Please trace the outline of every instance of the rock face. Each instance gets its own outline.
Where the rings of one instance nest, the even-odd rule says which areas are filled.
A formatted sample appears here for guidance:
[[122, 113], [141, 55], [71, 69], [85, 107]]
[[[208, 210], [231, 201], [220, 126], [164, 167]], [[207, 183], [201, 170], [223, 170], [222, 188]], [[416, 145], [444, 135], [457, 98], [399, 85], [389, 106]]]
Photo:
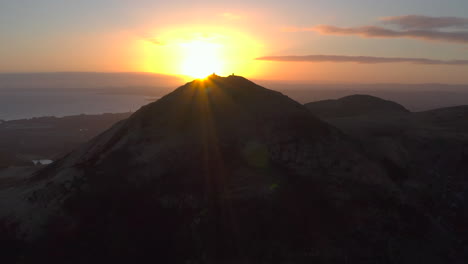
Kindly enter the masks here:
[[326, 100], [308, 103], [304, 105], [315, 115], [322, 118], [332, 118], [353, 116], [366, 115], [397, 114], [410, 113], [407, 109], [395, 102], [384, 100], [380, 98], [368, 95], [351, 95], [335, 100]]
[[238, 76], [221, 77], [213, 75], [207, 79], [190, 82], [159, 100], [142, 108], [128, 119], [119, 123], [77, 150], [37, 173], [14, 193], [1, 192], [0, 229], [9, 230], [3, 245], [15, 245], [11, 259], [30, 263], [45, 259], [50, 262], [92, 263], [103, 262], [141, 262], [148, 259], [165, 263], [306, 263], [313, 261], [327, 263], [359, 262], [412, 263], [420, 261], [427, 263], [450, 262], [458, 256], [455, 242], [428, 217], [414, 207], [379, 164], [370, 160], [361, 149], [338, 130], [314, 117], [305, 107], [281, 94], [264, 88]]

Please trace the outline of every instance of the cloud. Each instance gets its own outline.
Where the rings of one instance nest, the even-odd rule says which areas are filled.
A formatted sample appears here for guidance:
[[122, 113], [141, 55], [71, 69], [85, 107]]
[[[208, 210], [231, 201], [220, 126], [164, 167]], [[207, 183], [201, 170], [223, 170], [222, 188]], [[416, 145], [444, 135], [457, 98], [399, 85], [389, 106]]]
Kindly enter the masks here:
[[320, 25], [315, 27], [302, 29], [301, 31], [315, 31], [324, 35], [356, 35], [367, 38], [408, 38], [419, 39], [429, 41], [437, 41], [457, 43], [468, 44], [468, 31], [450, 31], [428, 30], [395, 30], [382, 27], [374, 26], [352, 27], [339, 27], [328, 25]]
[[412, 58], [390, 57], [355, 56], [330, 55], [308, 55], [304, 56], [268, 56], [256, 58], [256, 60], [272, 61], [285, 62], [318, 62], [353, 63], [368, 64], [391, 63], [409, 63], [425, 65], [468, 65], [468, 60], [439, 60], [423, 58]]
[[307, 32], [311, 31], [326, 35], [354, 35], [366, 38], [409, 38], [427, 41], [433, 41], [468, 44], [468, 30], [468, 18], [454, 17], [433, 17], [417, 15], [408, 15], [404, 16], [394, 16], [379, 18], [383, 23], [390, 26], [395, 26], [398, 28], [392, 27], [373, 26], [373, 25], [354, 27], [341, 27], [330, 25], [319, 25], [312, 27], [283, 27], [280, 31], [289, 32]]
[[159, 46], [163, 46], [167, 45], [163, 42], [155, 38], [146, 38], [146, 42], [147, 41], [155, 45]]
[[398, 26], [399, 28], [407, 30], [412, 29], [430, 29], [453, 28], [468, 28], [468, 18], [454, 17], [433, 17], [417, 15], [408, 15], [404, 16], [394, 16], [379, 18], [386, 24]]

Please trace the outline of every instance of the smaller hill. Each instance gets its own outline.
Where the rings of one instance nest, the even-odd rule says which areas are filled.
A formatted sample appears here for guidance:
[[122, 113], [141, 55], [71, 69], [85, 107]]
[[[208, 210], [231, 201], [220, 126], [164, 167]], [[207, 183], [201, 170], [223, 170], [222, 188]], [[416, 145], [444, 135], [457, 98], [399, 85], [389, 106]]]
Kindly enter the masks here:
[[365, 115], [386, 114], [400, 114], [409, 113], [409, 110], [397, 103], [368, 95], [351, 95], [339, 99], [318, 101], [305, 104], [305, 105], [312, 113], [321, 118], [333, 118]]
[[417, 112], [412, 114], [412, 118], [413, 122], [417, 122], [422, 125], [431, 127], [436, 128], [440, 131], [442, 130], [446, 132], [450, 131], [458, 133], [468, 133], [468, 105], [463, 106], [458, 106], [436, 109], [428, 111], [421, 112]]

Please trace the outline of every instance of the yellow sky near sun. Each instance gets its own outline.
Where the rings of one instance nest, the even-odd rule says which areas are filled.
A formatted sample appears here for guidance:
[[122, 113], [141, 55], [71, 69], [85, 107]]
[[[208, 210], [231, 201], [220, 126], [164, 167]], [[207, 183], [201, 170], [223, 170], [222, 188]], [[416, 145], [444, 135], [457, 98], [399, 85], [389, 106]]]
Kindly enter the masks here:
[[201, 29], [193, 28], [182, 28], [178, 29], [169, 29], [158, 34], [154, 34], [156, 37], [143, 38], [140, 42], [142, 53], [146, 55], [142, 63], [142, 70], [148, 72], [154, 72], [166, 74], [176, 74], [185, 75], [190, 77], [201, 78], [214, 72], [220, 75], [228, 75], [232, 73], [240, 75], [251, 76], [260, 70], [259, 65], [264, 63], [255, 60], [255, 58], [261, 56], [262, 52], [262, 44], [257, 40], [252, 37], [245, 34], [224, 28], [205, 28]]

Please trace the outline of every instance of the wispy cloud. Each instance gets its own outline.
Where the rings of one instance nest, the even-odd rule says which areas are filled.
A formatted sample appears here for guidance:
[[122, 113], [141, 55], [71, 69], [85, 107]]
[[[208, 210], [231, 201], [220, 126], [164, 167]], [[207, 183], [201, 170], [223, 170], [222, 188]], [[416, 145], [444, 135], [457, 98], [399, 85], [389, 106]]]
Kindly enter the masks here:
[[394, 30], [386, 28], [374, 26], [352, 27], [339, 27], [327, 25], [320, 25], [309, 29], [324, 35], [356, 35], [368, 38], [411, 38], [429, 41], [439, 41], [457, 43], [468, 44], [468, 31], [450, 31], [428, 30]]
[[417, 15], [408, 15], [404, 16], [394, 16], [379, 18], [386, 24], [399, 26], [397, 27], [408, 30], [409, 29], [430, 29], [453, 28], [468, 28], [468, 18], [454, 17], [433, 17]]
[[[379, 18], [383, 23], [389, 25], [390, 27], [377, 26], [371, 25], [356, 27], [342, 27], [331, 25], [319, 25], [311, 27], [284, 27], [280, 30], [288, 32], [306, 32], [310, 31], [317, 32], [324, 35], [353, 35], [368, 38], [409, 38], [427, 41], [432, 41], [468, 44], [468, 30], [463, 30], [468, 28], [468, 18], [452, 17], [433, 17], [414, 15], [408, 15], [406, 16], [396, 16]], [[396, 26], [396, 28], [390, 26]]]
[[162, 46], [167, 45], [164, 42], [155, 38], [146, 38], [146, 42], [147, 41], [153, 44], [158, 46]]
[[356, 56], [329, 55], [307, 55], [303, 56], [267, 56], [256, 58], [256, 60], [272, 61], [285, 62], [324, 62], [347, 63], [373, 64], [386, 63], [409, 63], [425, 65], [468, 65], [468, 60], [439, 60], [423, 58], [413, 58], [391, 57]]

